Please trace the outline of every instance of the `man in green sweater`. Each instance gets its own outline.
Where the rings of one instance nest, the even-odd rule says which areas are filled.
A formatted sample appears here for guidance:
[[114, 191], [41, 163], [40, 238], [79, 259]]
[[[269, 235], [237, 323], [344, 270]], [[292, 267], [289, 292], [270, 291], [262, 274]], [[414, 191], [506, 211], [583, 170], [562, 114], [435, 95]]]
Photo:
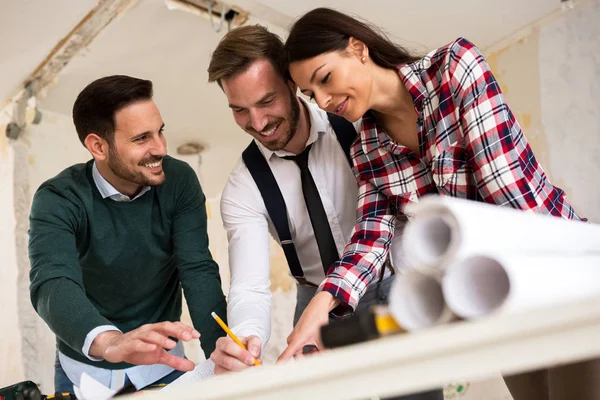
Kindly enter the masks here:
[[[209, 314], [213, 311], [225, 318], [226, 306], [217, 265], [212, 259], [208, 246], [205, 198], [196, 175], [190, 166], [167, 155], [163, 120], [152, 98], [152, 82], [125, 76], [110, 76], [93, 81], [79, 95], [73, 107], [73, 119], [80, 140], [94, 158], [88, 162], [71, 166], [41, 185], [34, 196], [30, 218], [30, 292], [32, 305], [57, 336], [57, 361], [55, 367], [55, 391], [73, 392], [73, 384], [79, 386], [82, 373], [87, 373], [104, 385], [116, 389], [131, 383], [138, 389], [157, 383], [168, 383], [195, 365], [184, 357], [182, 342], [202, 337], [201, 344], [205, 354], [210, 355], [223, 332]], [[183, 288], [195, 329], [180, 322]]]

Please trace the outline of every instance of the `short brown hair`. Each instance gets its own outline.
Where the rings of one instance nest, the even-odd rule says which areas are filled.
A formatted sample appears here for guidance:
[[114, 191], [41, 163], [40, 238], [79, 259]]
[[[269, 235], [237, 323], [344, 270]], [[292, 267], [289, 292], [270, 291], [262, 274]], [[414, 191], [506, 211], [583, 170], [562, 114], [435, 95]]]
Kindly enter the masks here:
[[282, 39], [275, 34], [268, 31], [265, 27], [258, 25], [237, 28], [227, 33], [221, 40], [211, 57], [211, 60], [208, 68], [209, 82], [217, 82], [222, 89], [222, 79], [228, 79], [238, 74], [246, 71], [253, 62], [262, 59], [268, 59], [284, 80], [288, 79], [287, 67], [285, 61], [284, 45]]
[[89, 133], [95, 133], [110, 144], [113, 143], [115, 127], [114, 119], [116, 112], [136, 102], [153, 99], [153, 86], [151, 81], [123, 75], [114, 75], [97, 79], [85, 87], [78, 96], [74, 104], [72, 113], [75, 127], [82, 145]]

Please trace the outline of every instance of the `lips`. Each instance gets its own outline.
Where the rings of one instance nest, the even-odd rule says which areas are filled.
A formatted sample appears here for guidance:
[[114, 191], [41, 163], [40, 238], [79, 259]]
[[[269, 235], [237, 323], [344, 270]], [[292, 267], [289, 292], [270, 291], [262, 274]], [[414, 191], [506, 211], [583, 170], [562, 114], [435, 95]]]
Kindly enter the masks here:
[[160, 166], [162, 162], [158, 161], [153, 163], [148, 163], [144, 165], [145, 167], [150, 168], [156, 168]]
[[152, 173], [161, 173], [162, 169], [162, 159], [152, 159], [154, 160], [143, 161], [139, 164], [148, 170]]
[[334, 110], [333, 112], [338, 115], [342, 117], [345, 112], [347, 107], [348, 101], [349, 98], [347, 96], [344, 101], [339, 104], [338, 105]]
[[273, 135], [277, 130], [280, 124], [280, 123], [268, 130], [263, 130], [262, 132], [258, 132], [261, 136], [265, 137], [269, 137]]
[[251, 126], [246, 126], [245, 131], [256, 137], [257, 139], [265, 141], [271, 141], [276, 139], [279, 135], [281, 125], [284, 121], [282, 119], [274, 123], [270, 123], [266, 128], [261, 131], [256, 130]]

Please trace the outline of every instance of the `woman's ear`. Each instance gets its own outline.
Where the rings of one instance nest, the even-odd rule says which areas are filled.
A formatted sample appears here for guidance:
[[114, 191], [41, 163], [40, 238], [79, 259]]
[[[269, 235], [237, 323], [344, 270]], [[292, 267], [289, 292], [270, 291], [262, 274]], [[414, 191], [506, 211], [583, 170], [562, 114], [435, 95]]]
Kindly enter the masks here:
[[368, 58], [368, 47], [361, 41], [353, 37], [349, 37], [348, 48], [348, 52], [356, 56], [361, 62], [365, 63]]
[[87, 135], [84, 141], [85, 146], [91, 154], [94, 159], [100, 161], [106, 159], [108, 155], [108, 142], [104, 140], [96, 134], [91, 133]]

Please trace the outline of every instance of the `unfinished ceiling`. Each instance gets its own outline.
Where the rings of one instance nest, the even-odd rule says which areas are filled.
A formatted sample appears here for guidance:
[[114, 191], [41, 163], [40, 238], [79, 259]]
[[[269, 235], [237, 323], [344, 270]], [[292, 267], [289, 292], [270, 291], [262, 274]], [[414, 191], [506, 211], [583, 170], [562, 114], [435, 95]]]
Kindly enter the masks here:
[[[153, 80], [155, 84], [155, 97], [167, 126], [169, 142], [175, 145], [192, 140], [199, 140], [210, 146], [227, 146], [241, 148], [245, 134], [234, 124], [224, 96], [218, 86], [206, 83], [206, 70], [211, 52], [226, 30], [216, 33], [208, 19], [177, 10], [169, 11], [164, 0], [140, 0], [136, 5], [114, 21], [83, 51], [73, 58], [58, 76], [58, 84], [48, 89], [41, 103], [41, 108], [69, 115], [76, 95], [87, 83], [101, 76], [111, 74], [127, 74]], [[329, 6], [359, 15], [381, 26], [401, 43], [421, 52], [448, 42], [459, 36], [467, 37], [483, 49], [562, 7], [559, 0], [505, 0], [500, 2], [491, 0], [424, 0], [417, 2], [402, 0], [370, 0], [367, 8], [364, 1], [330, 0]], [[91, 0], [64, 0], [49, 2], [42, 0], [17, 0], [1, 4], [0, 17], [2, 50], [0, 96], [4, 96], [20, 84], [55, 45], [98, 2]], [[248, 22], [266, 25], [280, 35], [285, 36], [285, 29], [297, 15], [322, 5], [322, 0], [285, 1], [281, 0], [237, 0], [234, 4], [253, 13]]]
[[284, 9], [291, 16], [300, 15], [312, 9], [325, 6], [345, 11], [366, 19], [381, 27], [399, 41], [430, 49], [444, 44], [460, 36], [466, 37], [482, 48], [489, 46], [561, 7], [561, 0], [422, 0], [418, 1], [396, 0], [332, 0], [326, 2], [322, 0], [285, 1], [279, 0], [261, 0], [261, 3], [277, 9]]
[[51, 1], [31, 0], [1, 0], [0, 5], [0, 48], [1, 52], [0, 61], [0, 105], [16, 91], [21, 83], [27, 78], [46, 57], [56, 44], [76, 26], [96, 4], [98, 0], [55, 0]]

